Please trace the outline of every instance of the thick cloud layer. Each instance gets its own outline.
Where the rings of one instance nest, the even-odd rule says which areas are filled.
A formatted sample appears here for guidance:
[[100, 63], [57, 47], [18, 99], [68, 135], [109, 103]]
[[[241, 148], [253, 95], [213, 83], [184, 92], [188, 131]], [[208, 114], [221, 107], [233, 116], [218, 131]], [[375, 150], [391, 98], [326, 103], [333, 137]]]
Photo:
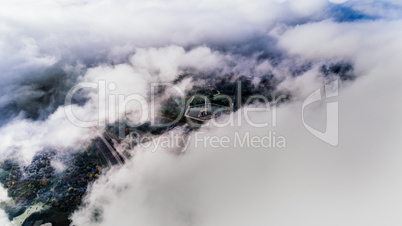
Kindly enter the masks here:
[[[402, 184], [398, 174], [402, 169], [400, 163], [402, 155], [399, 151], [401, 143], [399, 138], [402, 108], [395, 102], [401, 94], [398, 88], [401, 78], [395, 68], [400, 68], [397, 63], [402, 56], [398, 55], [396, 59], [380, 68], [388, 74], [379, 74], [375, 72], [377, 65], [366, 69], [372, 72], [353, 84], [343, 89], [337, 99], [340, 109], [340, 144], [336, 147], [332, 147], [316, 138], [305, 129], [301, 121], [301, 103], [297, 102], [283, 105], [278, 109], [278, 118], [277, 127], [256, 128], [248, 125], [243, 119], [242, 126], [218, 128], [210, 126], [192, 135], [190, 147], [180, 158], [163, 148], [151, 153], [152, 148], [135, 149], [136, 155], [132, 161], [121, 168], [106, 175], [95, 184], [87, 199], [87, 205], [73, 216], [75, 225], [130, 225], [134, 224], [149, 225], [243, 225], [247, 224], [260, 225], [376, 225], [381, 224], [398, 225], [402, 222], [398, 213], [402, 210]], [[243, 147], [215, 148], [211, 145], [203, 146], [201, 141], [195, 141], [210, 136], [237, 138], [235, 133], [245, 134], [249, 132], [251, 136], [266, 136], [270, 130], [286, 138], [286, 148], [269, 148]], [[307, 111], [311, 114], [309, 120], [324, 121], [321, 117], [325, 112], [325, 103]], [[253, 120], [268, 121], [271, 116], [270, 112], [253, 113]]]
[[[0, 156], [15, 153], [27, 164], [35, 153], [49, 146], [61, 148], [79, 146], [81, 142], [95, 136], [103, 127], [78, 128], [65, 117], [64, 99], [70, 88], [80, 82], [97, 82], [115, 83], [116, 90], [106, 90], [108, 94], [138, 94], [148, 98], [150, 82], [172, 82], [179, 74], [189, 71], [201, 74], [217, 74], [234, 73], [254, 77], [257, 84], [259, 75], [273, 74], [281, 82], [277, 88], [292, 93], [292, 101], [278, 107], [278, 127], [255, 128], [246, 124], [220, 128], [208, 127], [200, 130], [209, 135], [234, 137], [236, 132], [262, 136], [272, 129], [286, 138], [286, 149], [248, 148], [197, 148], [193, 142], [184, 154], [177, 156], [176, 152], [160, 148], [154, 153], [145, 148], [137, 148], [133, 159], [125, 165], [106, 174], [93, 186], [86, 199], [86, 205], [72, 216], [75, 225], [246, 225], [340, 225], [401, 225], [397, 214], [402, 208], [401, 184], [397, 174], [400, 170], [399, 138], [400, 127], [399, 87], [402, 55], [401, 28], [401, 4], [396, 0], [339, 1], [335, 0], [205, 1], [94, 1], [3, 1], [0, 8]], [[333, 148], [309, 134], [301, 122], [301, 104], [308, 94], [321, 87], [335, 69], [331, 65], [342, 65], [341, 76], [357, 76], [356, 81], [342, 83], [339, 97], [340, 117], [339, 146]], [[107, 114], [98, 116], [98, 97], [95, 90], [84, 90], [73, 97], [74, 111], [79, 119], [90, 121], [104, 118], [110, 123], [117, 119]], [[310, 124], [321, 126], [325, 118], [325, 102], [310, 108], [307, 117]], [[138, 105], [131, 105], [124, 109], [119, 109], [119, 117], [126, 110], [138, 116]], [[251, 120], [267, 120], [265, 113], [254, 113]], [[8, 225], [7, 219], [0, 214], [0, 224]], [[191, 86], [191, 81], [180, 85], [185, 88]], [[183, 133], [179, 130], [170, 133]]]
[[[78, 138], [86, 139], [91, 136], [87, 132], [67, 125], [60, 121], [64, 110], [64, 99], [69, 89], [79, 82], [98, 82], [99, 79], [116, 80], [119, 92], [125, 90], [122, 95], [132, 91], [145, 95], [149, 88], [146, 84], [153, 81], [168, 81], [173, 79], [181, 69], [191, 67], [202, 72], [216, 70], [215, 73], [224, 73], [233, 71], [249, 74], [258, 62], [254, 62], [259, 56], [280, 55], [280, 51], [274, 47], [275, 40], [267, 36], [266, 32], [278, 23], [296, 23], [300, 18], [309, 17], [320, 18], [320, 9], [328, 7], [328, 3], [323, 0], [302, 2], [296, 1], [283, 2], [273, 1], [259, 2], [225, 1], [218, 2], [214, 1], [190, 2], [177, 0], [168, 2], [158, 1], [149, 2], [137, 1], [133, 2], [123, 1], [116, 2], [106, 1], [26, 1], [4, 2], [0, 8], [0, 71], [1, 75], [0, 94], [0, 123], [3, 133], [1, 153], [22, 152], [27, 161], [44, 146], [49, 145], [48, 133], [57, 134], [77, 134], [67, 138], [60, 136], [51, 143], [66, 145], [75, 145]], [[90, 93], [75, 95], [74, 103], [80, 105], [75, 112], [88, 120], [96, 116], [96, 98]], [[18, 125], [31, 128], [20, 131]], [[269, 63], [261, 64], [260, 70]], [[160, 70], [161, 74], [155, 74], [155, 70]]]
[[[1, 209], [0, 212], [0, 224], [6, 226], [10, 226], [15, 225], [9, 221], [8, 217], [3, 209]], [[0, 202], [6, 202], [10, 200], [11, 199], [7, 196], [7, 192], [1, 185], [0, 187]]]
[[[122, 1], [117, 2], [105, 1], [25, 1], [3, 2], [0, 11], [0, 70], [1, 75], [0, 125], [21, 114], [24, 118], [44, 120], [61, 106], [66, 93], [77, 81], [78, 77], [85, 74], [87, 69], [104, 64], [111, 65], [126, 63], [139, 47], [163, 47], [169, 45], [178, 45], [187, 49], [195, 46], [206, 45], [216, 50], [248, 56], [258, 53], [263, 57], [280, 57], [282, 54], [275, 44], [277, 40], [272, 37], [272, 31], [281, 31], [288, 26], [326, 19], [342, 19], [351, 20], [381, 17], [396, 17], [389, 14], [377, 14], [373, 12], [373, 3], [361, 4], [351, 1], [341, 5], [331, 3], [325, 0], [293, 1], [205, 1], [192, 2], [179, 0], [166, 2], [162, 1], [136, 1], [132, 2]], [[375, 2], [387, 11], [396, 2], [391, 2], [387, 4]], [[84, 102], [85, 98], [76, 101]]]
[[[394, 30], [400, 26], [400, 21], [387, 21], [339, 24], [327, 20], [291, 28], [278, 35], [279, 45], [290, 54], [310, 60], [341, 59], [351, 60], [359, 77], [355, 82], [342, 87], [338, 98], [340, 119], [339, 146], [332, 147], [317, 139], [304, 128], [301, 119], [301, 102], [297, 101], [281, 106], [278, 111], [278, 127], [256, 128], [245, 124], [241, 126], [218, 128], [212, 126], [202, 129], [200, 137], [213, 136], [228, 136], [235, 140], [235, 133], [263, 136], [272, 130], [286, 138], [287, 144], [286, 149], [245, 147], [214, 148], [209, 146], [196, 147], [195, 134], [191, 134], [191, 145], [184, 155], [177, 157], [162, 147], [155, 152], [150, 149], [135, 149], [136, 155], [132, 161], [120, 169], [110, 173], [95, 184], [87, 199], [87, 205], [72, 217], [76, 225], [130, 225], [134, 224], [149, 225], [243, 225], [247, 224], [260, 225], [376, 225], [380, 224], [395, 225], [402, 224], [398, 213], [402, 210], [402, 184], [399, 178], [401, 154], [399, 150], [401, 143], [399, 138], [402, 109], [398, 103], [401, 94], [398, 87], [401, 81], [400, 72], [401, 50], [400, 33]], [[299, 96], [302, 100], [320, 86], [310, 71], [300, 77], [290, 78], [290, 84], [300, 89]], [[308, 110], [311, 123], [325, 121], [325, 102]], [[271, 116], [265, 112], [253, 114], [253, 119], [265, 121]]]

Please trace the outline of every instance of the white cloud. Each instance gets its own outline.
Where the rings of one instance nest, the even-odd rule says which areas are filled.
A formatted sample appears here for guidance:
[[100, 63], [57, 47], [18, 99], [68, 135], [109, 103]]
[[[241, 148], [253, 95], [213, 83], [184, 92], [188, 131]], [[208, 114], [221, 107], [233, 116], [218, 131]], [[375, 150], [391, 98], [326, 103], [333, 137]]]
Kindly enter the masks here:
[[[6, 226], [13, 226], [15, 225], [14, 222], [10, 222], [8, 218], [8, 217], [3, 209], [0, 209], [0, 224]], [[0, 187], [0, 202], [6, 202], [10, 201], [10, 199], [7, 194], [7, 190], [1, 186]]]
[[[389, 74], [382, 80], [381, 75], [374, 73], [341, 90], [338, 98], [340, 109], [340, 143], [338, 147], [332, 147], [316, 138], [304, 128], [300, 118], [301, 103], [297, 102], [281, 106], [278, 110], [278, 123], [276, 128], [253, 128], [243, 122], [242, 126], [219, 128], [208, 127], [201, 130], [204, 134], [200, 136], [225, 136], [234, 137], [235, 132], [242, 134], [250, 131], [250, 136], [264, 136], [272, 129], [286, 138], [287, 145], [285, 149], [254, 148], [246, 147], [214, 148], [201, 146], [195, 147], [195, 134], [190, 134], [193, 138], [191, 148], [183, 155], [177, 156], [162, 148], [153, 153], [146, 149], [135, 149], [136, 154], [132, 161], [120, 168], [107, 174], [94, 185], [86, 200], [88, 203], [72, 217], [76, 225], [130, 225], [134, 224], [149, 225], [239, 225], [251, 224], [256, 225], [274, 224], [279, 225], [377, 225], [383, 223], [390, 225], [397, 225], [401, 223], [398, 213], [402, 210], [402, 184], [397, 173], [401, 170], [399, 148], [402, 143], [397, 137], [401, 130], [398, 126], [401, 122], [400, 115], [402, 111], [401, 106], [384, 100], [392, 95], [391, 102], [395, 102], [400, 93], [396, 91], [401, 78], [395, 74]], [[320, 119], [320, 115], [325, 113], [325, 103], [313, 109], [309, 109], [312, 119]], [[253, 114], [253, 120], [267, 121], [270, 113], [262, 112]], [[93, 222], [92, 214], [95, 209], [101, 212], [100, 222]], [[382, 92], [375, 92], [379, 88]]]
[[[316, 82], [314, 67], [299, 78], [285, 81], [287, 87], [296, 90], [300, 89], [296, 101], [282, 105], [278, 109], [278, 124], [274, 129], [277, 134], [285, 137], [287, 142], [286, 149], [247, 148], [229, 148], [195, 147], [194, 140], [190, 149], [182, 155], [178, 156], [163, 148], [153, 153], [145, 149], [135, 149], [136, 156], [121, 168], [104, 175], [94, 186], [86, 199], [87, 205], [73, 215], [75, 225], [161, 225], [341, 225], [398, 225], [402, 223], [398, 213], [402, 211], [402, 185], [398, 174], [402, 169], [400, 163], [402, 156], [399, 150], [402, 143], [399, 139], [402, 109], [399, 98], [402, 94], [399, 88], [402, 54], [400, 36], [394, 29], [400, 25], [399, 21], [388, 21], [340, 24], [325, 21], [289, 28], [279, 39], [280, 46], [300, 58], [318, 61], [325, 59], [341, 59], [352, 60], [358, 77], [356, 81], [343, 84], [339, 96], [331, 101], [339, 101], [339, 146], [332, 147], [316, 138], [304, 128], [301, 119], [301, 101], [312, 91], [320, 86], [321, 82]], [[201, 129], [205, 136], [234, 137], [236, 133], [263, 136], [272, 128], [255, 128], [242, 123], [242, 126], [219, 128], [209, 127]], [[308, 120], [319, 124], [326, 111], [326, 101], [308, 108]], [[266, 112], [253, 114], [253, 120], [269, 120]], [[99, 221], [94, 223], [93, 213], [96, 209], [101, 213]]]
[[330, 0], [328, 1], [336, 4], [341, 4], [346, 2], [349, 0]]
[[[383, 3], [377, 12], [376, 1], [359, 2], [349, 1], [344, 5], [384, 19], [373, 21], [337, 23], [324, 15], [329, 4], [326, 0], [280, 1], [208, 1], [158, 1], [54, 1], [42, 0], [4, 2], [0, 8], [0, 70], [3, 90], [0, 99], [0, 107], [7, 106], [11, 98], [41, 97], [42, 91], [21, 88], [9, 95], [9, 91], [32, 76], [41, 76], [41, 70], [59, 64], [68, 69], [78, 63], [83, 69], [76, 70], [77, 82], [114, 82], [117, 90], [107, 90], [106, 94], [138, 94], [148, 98], [150, 82], [168, 82], [190, 67], [200, 73], [217, 72], [223, 74], [229, 72], [258, 76], [272, 72], [283, 81], [278, 88], [292, 91], [293, 102], [282, 105], [278, 110], [278, 122], [277, 133], [287, 138], [287, 149], [235, 148], [223, 149], [193, 147], [179, 157], [170, 150], [160, 150], [155, 153], [135, 149], [136, 156], [125, 165], [106, 174], [93, 186], [86, 199], [87, 205], [73, 215], [75, 225], [296, 225], [400, 225], [400, 213], [402, 209], [402, 187], [397, 172], [401, 172], [400, 135], [401, 114], [399, 86], [402, 56], [401, 31], [399, 8], [388, 9]], [[338, 100], [340, 108], [340, 143], [338, 147], [330, 147], [307, 132], [301, 122], [301, 100], [323, 83], [324, 79], [319, 76], [319, 67], [323, 62], [350, 61], [358, 77], [356, 81], [344, 83]], [[0, 154], [18, 151], [26, 164], [39, 151], [48, 146], [61, 149], [77, 144], [96, 135], [96, 130], [78, 128], [67, 120], [64, 113], [65, 106], [59, 106], [47, 119], [35, 121], [17, 117], [0, 128]], [[206, 135], [233, 136], [237, 132], [261, 136], [267, 134], [267, 129], [258, 129], [244, 125], [227, 128], [202, 128]], [[87, 104], [73, 107], [79, 119], [94, 120], [98, 118], [98, 98], [95, 92], [89, 92]], [[325, 102], [309, 109], [308, 120], [319, 125], [325, 110]], [[257, 45], [255, 49], [243, 44], [254, 44], [255, 37], [269, 40], [277, 55], [267, 54], [265, 60], [260, 58], [268, 44]], [[311, 68], [297, 76], [291, 75], [290, 69], [300, 63], [311, 63]], [[254, 113], [252, 120], [267, 120], [265, 113]], [[0, 212], [0, 225], [9, 224], [4, 213]], [[101, 222], [94, 222], [93, 211], [100, 211]], [[127, 108], [136, 115], [139, 106], [133, 104]], [[193, 82], [186, 79], [181, 85], [186, 88]], [[397, 7], [398, 1], [383, 1]]]
[[[79, 77], [78, 82], [90, 82], [95, 84], [98, 89], [85, 89], [88, 93], [88, 100], [83, 106], [72, 105], [72, 111], [75, 118], [66, 117], [66, 106], [61, 106], [45, 120], [39, 121], [34, 121], [18, 117], [4, 126], [0, 130], [4, 135], [0, 139], [3, 145], [0, 149], [1, 154], [19, 153], [24, 163], [28, 163], [37, 152], [47, 147], [59, 148], [63, 151], [67, 147], [76, 148], [86, 140], [96, 135], [98, 130], [95, 126], [103, 127], [107, 123], [113, 123], [124, 115], [128, 116], [132, 122], [145, 122], [140, 120], [143, 113], [150, 109], [150, 93], [151, 83], [160, 83], [171, 82], [180, 74], [189, 68], [200, 73], [209, 73], [217, 71], [223, 74], [234, 70], [228, 65], [236, 65], [235, 70], [248, 73], [252, 70], [253, 65], [257, 64], [255, 58], [248, 59], [244, 57], [232, 55], [226, 55], [204, 46], [197, 47], [188, 51], [182, 47], [173, 45], [159, 48], [137, 48], [129, 63], [119, 64], [113, 66], [105, 64], [88, 69], [85, 74]], [[143, 105], [137, 101], [131, 101], [126, 105], [118, 104], [118, 96], [122, 94], [125, 99], [133, 94], [141, 96], [147, 102]], [[86, 122], [93, 122], [94, 128], [81, 128], [74, 124], [75, 120]], [[21, 94], [27, 93], [25, 98], [44, 95], [43, 93], [29, 92], [22, 89]], [[101, 81], [105, 81], [105, 95], [100, 96], [98, 91]], [[189, 79], [180, 84], [184, 89], [189, 87]], [[261, 68], [257, 70], [262, 74], [271, 68]], [[104, 103], [106, 111], [100, 110], [99, 103]], [[110, 100], [114, 98], [115, 102], [112, 107]], [[147, 115], [145, 121], [151, 119]], [[109, 85], [113, 86], [114, 90], [110, 89]], [[157, 108], [160, 99], [158, 99]]]
[[75, 148], [79, 147], [79, 143], [96, 135], [89, 129], [81, 128], [74, 125], [66, 118], [63, 107], [61, 107], [45, 121], [32, 121], [18, 118], [0, 128], [0, 130], [3, 134], [0, 139], [1, 144], [0, 152], [3, 157], [9, 154], [16, 154], [19, 158], [22, 164], [28, 164], [36, 153], [43, 150], [45, 148], [58, 148], [62, 151], [69, 147]]

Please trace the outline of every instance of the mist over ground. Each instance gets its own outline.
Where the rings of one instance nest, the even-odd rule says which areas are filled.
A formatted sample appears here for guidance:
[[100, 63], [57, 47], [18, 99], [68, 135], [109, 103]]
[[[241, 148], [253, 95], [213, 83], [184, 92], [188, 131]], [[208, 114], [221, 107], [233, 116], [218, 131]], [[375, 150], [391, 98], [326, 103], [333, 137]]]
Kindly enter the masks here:
[[[267, 122], [269, 126], [257, 127], [246, 121], [245, 105], [236, 112], [217, 118], [218, 123], [235, 118], [234, 123], [223, 127], [209, 123], [199, 130], [187, 133], [183, 127], [176, 128], [159, 136], [176, 145], [169, 147], [134, 147], [128, 150], [134, 156], [120, 167], [113, 167], [90, 186], [81, 206], [71, 215], [72, 225], [320, 225], [400, 225], [402, 205], [401, 155], [401, 118], [400, 91], [402, 64], [402, 3], [396, 0], [338, 1], [317, 0], [225, 1], [159, 1], [17, 1], [0, 3], [0, 155], [4, 159], [15, 156], [21, 166], [27, 165], [37, 153], [49, 147], [60, 153], [74, 150], [104, 130], [104, 126], [78, 127], [67, 118], [65, 98], [70, 89], [79, 83], [104, 81], [115, 84], [115, 89], [106, 89], [108, 95], [122, 95], [139, 94], [149, 101], [152, 82], [174, 82], [181, 75], [189, 75], [176, 84], [184, 91], [202, 83], [203, 79], [220, 78], [229, 75], [244, 76], [257, 85], [268, 75], [277, 81], [275, 91], [289, 94], [291, 98], [277, 107], [277, 126], [272, 125], [273, 110], [248, 113], [251, 122]], [[307, 123], [324, 131], [328, 103], [336, 101], [339, 107], [339, 143], [333, 146], [317, 138], [306, 129], [302, 119], [302, 103], [312, 93], [335, 79], [339, 80], [339, 96], [310, 105], [304, 111], [304, 118]], [[114, 123], [127, 113], [136, 121], [141, 115], [138, 104], [129, 105], [114, 116], [98, 114], [100, 98], [106, 102], [106, 109], [117, 108], [105, 97], [99, 97], [96, 90], [86, 89], [74, 94], [72, 104], [75, 115], [83, 121], [99, 120]], [[235, 146], [236, 136], [248, 134], [252, 137], [266, 137], [271, 131], [287, 140], [283, 147]], [[229, 136], [229, 146], [201, 145], [197, 138]], [[188, 142], [188, 147], [184, 150], [171, 138], [176, 135]], [[0, 216], [0, 225], [15, 225], [2, 210]], [[7, 190], [1, 188], [0, 200], [8, 203]], [[165, 99], [174, 94], [166, 93]]]

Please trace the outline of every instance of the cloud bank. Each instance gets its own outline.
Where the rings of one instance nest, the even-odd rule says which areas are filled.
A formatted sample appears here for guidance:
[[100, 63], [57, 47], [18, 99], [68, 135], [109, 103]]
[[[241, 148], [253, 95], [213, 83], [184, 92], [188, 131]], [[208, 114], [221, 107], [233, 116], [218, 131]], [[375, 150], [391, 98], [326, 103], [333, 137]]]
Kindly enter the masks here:
[[[210, 136], [228, 136], [234, 139], [236, 133], [257, 135], [262, 136], [271, 130], [286, 137], [287, 143], [286, 149], [274, 148], [237, 147], [222, 148], [204, 147], [195, 140], [197, 134], [193, 133], [190, 147], [185, 154], [178, 157], [169, 150], [161, 148], [154, 153], [147, 149], [134, 149], [136, 154], [132, 161], [120, 169], [111, 172], [96, 183], [87, 197], [85, 206], [73, 215], [73, 222], [78, 225], [129, 225], [133, 224], [150, 225], [268, 225], [376, 225], [381, 224], [398, 225], [402, 222], [398, 214], [402, 208], [401, 182], [397, 172], [401, 171], [400, 161], [402, 156], [399, 150], [401, 143], [399, 138], [402, 109], [398, 103], [401, 94], [398, 87], [401, 81], [400, 71], [401, 51], [400, 32], [395, 30], [402, 21], [375, 21], [340, 24], [332, 21], [315, 22], [290, 28], [278, 35], [278, 44], [287, 54], [314, 61], [345, 59], [352, 61], [358, 80], [343, 85], [338, 98], [340, 119], [339, 145], [333, 148], [311, 135], [304, 127], [301, 121], [301, 100], [279, 106], [277, 127], [257, 128], [244, 124], [232, 127], [216, 128], [211, 125], [199, 131], [201, 137]], [[314, 68], [299, 77], [288, 78], [287, 88], [299, 89], [298, 95], [302, 101], [310, 93], [321, 86]], [[310, 121], [317, 123], [324, 121], [326, 102], [308, 109]], [[254, 120], [267, 121], [270, 115], [265, 112], [252, 115]], [[234, 117], [242, 117], [238, 111]]]
[[[190, 71], [198, 74], [221, 75], [232, 73], [249, 76], [257, 81], [260, 76], [272, 74], [281, 82], [277, 88], [292, 93], [292, 101], [278, 107], [278, 127], [255, 128], [245, 124], [222, 128], [207, 127], [199, 130], [205, 134], [220, 136], [248, 132], [257, 136], [265, 135], [270, 129], [286, 137], [286, 149], [196, 147], [193, 139], [188, 151], [178, 156], [175, 150], [158, 149], [155, 153], [145, 148], [132, 150], [135, 155], [127, 164], [104, 175], [93, 186], [85, 199], [85, 205], [72, 216], [74, 225], [246, 225], [324, 225], [400, 225], [398, 214], [402, 208], [401, 184], [397, 174], [400, 170], [400, 120], [399, 92], [402, 44], [401, 39], [401, 5], [397, 0], [339, 1], [314, 0], [298, 1], [184, 1], [180, 0], [164, 1], [42, 1], [2, 2], [0, 9], [0, 133], [0, 156], [17, 153], [26, 164], [36, 153], [49, 146], [59, 148], [74, 147], [96, 135], [102, 128], [80, 128], [73, 125], [65, 116], [64, 98], [70, 89], [79, 82], [97, 82], [115, 83], [116, 90], [107, 90], [107, 94], [138, 94], [148, 98], [150, 82], [172, 82], [178, 75]], [[332, 69], [324, 69], [328, 65], [337, 65], [341, 64], [352, 68], [357, 80], [342, 83], [338, 99], [340, 119], [339, 146], [331, 147], [311, 135], [301, 124], [301, 102], [312, 92], [327, 82]], [[117, 119], [106, 115], [97, 115], [98, 101], [96, 90], [87, 90], [73, 97], [74, 111], [80, 119], [88, 121], [104, 118], [110, 123]], [[308, 108], [308, 122], [319, 126], [324, 119], [326, 102]], [[138, 114], [138, 104], [119, 109], [120, 115], [126, 110]], [[267, 120], [266, 113], [253, 113], [253, 120]], [[233, 117], [245, 118], [238, 112]], [[170, 132], [183, 135], [180, 130]], [[347, 69], [344, 76], [350, 76]]]

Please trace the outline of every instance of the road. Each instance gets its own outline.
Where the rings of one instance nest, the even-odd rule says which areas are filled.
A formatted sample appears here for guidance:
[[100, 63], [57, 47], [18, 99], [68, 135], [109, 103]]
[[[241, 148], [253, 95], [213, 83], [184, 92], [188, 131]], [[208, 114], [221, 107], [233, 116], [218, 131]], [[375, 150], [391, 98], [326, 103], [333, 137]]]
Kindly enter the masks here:
[[107, 161], [109, 165], [119, 165], [124, 163], [124, 160], [117, 152], [106, 140], [103, 136], [99, 136], [94, 139], [94, 141], [102, 153]]

